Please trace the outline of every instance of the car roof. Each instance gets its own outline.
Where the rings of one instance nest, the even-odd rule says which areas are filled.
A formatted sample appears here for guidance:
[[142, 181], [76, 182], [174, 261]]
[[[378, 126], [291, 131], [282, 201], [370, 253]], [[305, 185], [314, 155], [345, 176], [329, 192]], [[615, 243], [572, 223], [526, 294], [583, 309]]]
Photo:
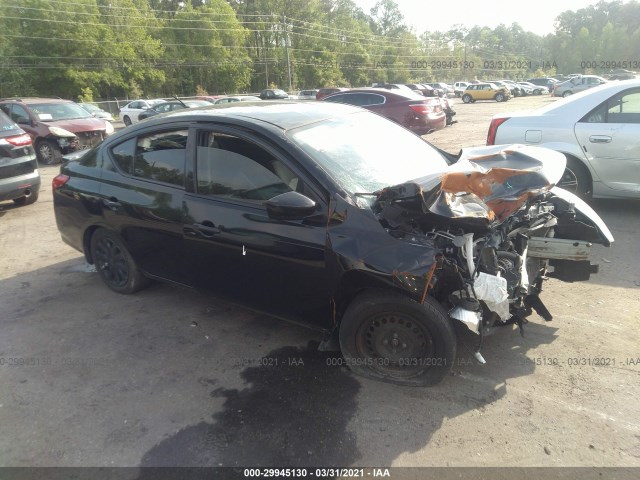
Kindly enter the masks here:
[[335, 117], [364, 111], [362, 109], [348, 105], [318, 102], [314, 102], [310, 106], [309, 102], [299, 102], [291, 101], [281, 102], [275, 101], [261, 102], [236, 102], [219, 105], [214, 105], [191, 109], [184, 109], [159, 118], [153, 117], [147, 125], [154, 123], [166, 123], [180, 120], [213, 121], [224, 118], [241, 120], [248, 119], [264, 122], [283, 130], [287, 130], [323, 121]]
[[406, 100], [423, 100], [426, 98], [412, 90], [407, 87], [407, 89], [394, 89], [376, 88], [367, 87], [361, 88], [350, 89], [344, 92], [337, 92], [331, 96], [340, 94], [361, 93], [375, 93], [383, 95], [389, 97], [401, 97]]
[[[640, 87], [640, 80], [636, 79], [616, 81], [606, 83], [569, 96], [568, 98], [561, 99], [537, 109], [529, 111], [513, 112], [504, 116], [555, 115], [561, 116], [574, 114], [582, 116], [599, 104], [615, 94], [631, 88]], [[589, 96], [593, 96], [593, 101], [586, 104], [582, 103], [582, 99]], [[502, 114], [497, 115], [502, 117]]]
[[17, 98], [6, 98], [0, 99], [2, 101], [21, 103], [27, 104], [27, 105], [36, 103], [40, 104], [45, 103], [74, 103], [72, 101], [60, 98], [54, 98], [32, 97], [23, 97]]

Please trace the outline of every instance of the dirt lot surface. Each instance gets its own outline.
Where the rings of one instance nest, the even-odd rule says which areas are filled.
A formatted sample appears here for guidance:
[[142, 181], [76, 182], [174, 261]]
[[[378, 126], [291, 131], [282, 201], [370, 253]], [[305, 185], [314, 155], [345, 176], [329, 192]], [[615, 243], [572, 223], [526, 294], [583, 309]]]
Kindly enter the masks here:
[[[62, 243], [54, 222], [50, 183], [58, 167], [44, 167], [41, 199], [34, 205], [15, 209], [11, 203], [0, 204], [0, 466], [165, 466], [172, 465], [279, 466], [640, 466], [640, 335], [637, 322], [640, 309], [640, 203], [626, 200], [594, 201], [594, 206], [613, 231], [616, 241], [612, 248], [595, 248], [601, 272], [586, 283], [566, 284], [550, 280], [542, 297], [555, 317], [551, 323], [534, 316], [522, 338], [516, 329], [506, 328], [486, 340], [483, 352], [488, 364], [477, 365], [462, 344], [451, 376], [435, 388], [404, 388], [355, 377], [346, 368], [326, 365], [336, 355], [317, 352], [318, 334], [204, 295], [159, 284], [130, 297], [111, 293], [85, 263], [81, 254]], [[459, 123], [427, 137], [434, 144], [455, 153], [462, 146], [483, 145], [491, 116], [496, 112], [531, 108], [553, 101], [547, 96], [515, 99], [507, 103], [456, 104]]]

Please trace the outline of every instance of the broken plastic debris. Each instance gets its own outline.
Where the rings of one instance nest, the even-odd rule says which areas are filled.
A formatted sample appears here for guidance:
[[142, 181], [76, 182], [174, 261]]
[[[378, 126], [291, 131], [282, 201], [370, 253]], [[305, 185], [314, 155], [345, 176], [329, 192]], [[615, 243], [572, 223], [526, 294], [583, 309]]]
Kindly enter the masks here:
[[479, 325], [481, 320], [481, 316], [479, 312], [475, 312], [461, 307], [456, 305], [449, 313], [450, 317], [460, 321], [466, 325], [470, 330], [477, 334], [479, 333]]
[[484, 365], [485, 363], [486, 365], [486, 361], [478, 350], [474, 354], [474, 356], [479, 363]]
[[504, 322], [510, 318], [508, 293], [507, 286], [507, 282], [505, 278], [492, 275], [481, 272], [474, 280], [474, 289], [477, 299], [484, 301], [487, 307], [498, 315]]
[[601, 258], [602, 261], [606, 263], [612, 263], [611, 261], [603, 257], [604, 258]]
[[193, 322], [189, 325], [192, 327], [197, 327], [198, 325], [199, 324], [195, 321], [191, 321]]

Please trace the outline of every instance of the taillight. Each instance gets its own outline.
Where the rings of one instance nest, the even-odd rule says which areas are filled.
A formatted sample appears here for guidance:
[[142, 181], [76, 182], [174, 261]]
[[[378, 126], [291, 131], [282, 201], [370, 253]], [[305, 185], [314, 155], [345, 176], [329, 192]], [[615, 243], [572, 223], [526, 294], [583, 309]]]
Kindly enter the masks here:
[[19, 147], [30, 145], [31, 145], [32, 142], [30, 136], [27, 134], [24, 134], [13, 137], [9, 137], [4, 139], [5, 140], [10, 144], [14, 146]]
[[61, 187], [67, 183], [69, 181], [70, 177], [66, 175], [60, 174], [53, 178], [52, 183], [52, 189], [55, 190]]
[[498, 128], [501, 124], [508, 120], [511, 117], [504, 117], [502, 118], [496, 118], [492, 119], [488, 132], [487, 138], [486, 145], [494, 145]]
[[432, 112], [433, 111], [432, 107], [425, 104], [412, 104], [414, 105], [410, 105], [410, 108], [417, 113], [424, 115], [426, 115]]

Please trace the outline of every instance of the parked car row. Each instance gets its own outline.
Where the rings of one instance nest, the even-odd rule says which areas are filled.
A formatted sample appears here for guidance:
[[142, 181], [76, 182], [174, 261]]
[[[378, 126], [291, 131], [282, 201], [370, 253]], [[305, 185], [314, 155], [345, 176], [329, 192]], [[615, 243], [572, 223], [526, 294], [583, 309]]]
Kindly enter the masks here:
[[560, 82], [557, 79], [548, 77], [542, 77], [538, 78], [532, 78], [525, 81], [516, 81], [508, 79], [496, 80], [488, 80], [480, 81], [476, 80], [469, 82], [460, 81], [454, 83], [453, 88], [456, 97], [462, 97], [468, 86], [479, 83], [492, 83], [507, 88], [510, 92], [512, 97], [531, 95], [539, 95], [543, 93], [551, 93], [553, 90], [553, 86]]

